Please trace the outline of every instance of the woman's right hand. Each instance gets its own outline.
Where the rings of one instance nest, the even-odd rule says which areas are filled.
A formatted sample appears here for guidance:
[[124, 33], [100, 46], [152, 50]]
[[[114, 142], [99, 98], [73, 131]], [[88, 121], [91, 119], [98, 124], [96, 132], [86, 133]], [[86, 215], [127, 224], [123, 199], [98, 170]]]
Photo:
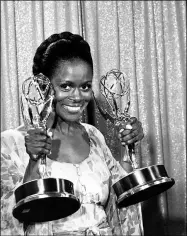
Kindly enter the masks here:
[[43, 155], [41, 154], [49, 155], [51, 151], [52, 145], [51, 133], [50, 133], [45, 130], [41, 128], [33, 128], [27, 131], [27, 135], [25, 137], [25, 142], [26, 150], [30, 157], [30, 159], [24, 176], [23, 183], [27, 182], [32, 180], [41, 178], [41, 177], [39, 173], [40, 157]]
[[51, 151], [52, 145], [52, 140], [49, 132], [42, 128], [32, 128], [27, 131], [27, 135], [25, 137], [25, 144], [27, 153], [28, 153], [31, 158], [31, 159], [36, 160], [40, 158], [41, 154], [49, 155]]

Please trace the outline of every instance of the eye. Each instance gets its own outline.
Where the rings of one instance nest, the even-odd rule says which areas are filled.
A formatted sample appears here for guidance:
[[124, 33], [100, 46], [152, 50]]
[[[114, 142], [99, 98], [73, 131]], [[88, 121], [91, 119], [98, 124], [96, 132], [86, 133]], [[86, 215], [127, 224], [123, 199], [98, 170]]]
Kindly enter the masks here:
[[66, 91], [70, 91], [71, 90], [71, 86], [69, 84], [65, 83], [61, 84], [60, 85], [61, 90]]
[[85, 84], [81, 86], [81, 89], [84, 91], [88, 91], [92, 89], [92, 85], [90, 84]]

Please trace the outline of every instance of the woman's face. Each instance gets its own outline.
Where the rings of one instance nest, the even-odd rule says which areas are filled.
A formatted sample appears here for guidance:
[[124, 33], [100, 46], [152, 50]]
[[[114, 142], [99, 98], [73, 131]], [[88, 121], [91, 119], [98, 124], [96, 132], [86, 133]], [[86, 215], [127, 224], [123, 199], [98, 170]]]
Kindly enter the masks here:
[[64, 61], [60, 62], [53, 75], [51, 78], [51, 81], [54, 87], [55, 92], [56, 110], [57, 115], [61, 118], [66, 121], [75, 122], [73, 121], [78, 121], [83, 111], [88, 104], [92, 96], [92, 76], [93, 78], [92, 70], [90, 65], [83, 61], [78, 59], [74, 59], [73, 61], [69, 61], [65, 62]]

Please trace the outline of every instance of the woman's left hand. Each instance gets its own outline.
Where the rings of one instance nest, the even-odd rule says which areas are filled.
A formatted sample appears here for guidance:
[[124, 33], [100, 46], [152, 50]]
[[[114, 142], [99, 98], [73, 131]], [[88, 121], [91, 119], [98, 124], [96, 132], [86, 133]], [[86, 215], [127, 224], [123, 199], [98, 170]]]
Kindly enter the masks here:
[[143, 139], [144, 135], [142, 125], [140, 121], [138, 121], [136, 117], [131, 117], [129, 122], [128, 125], [122, 126], [119, 132], [119, 138], [121, 142], [121, 144], [125, 146], [126, 145], [132, 144], [139, 141]]

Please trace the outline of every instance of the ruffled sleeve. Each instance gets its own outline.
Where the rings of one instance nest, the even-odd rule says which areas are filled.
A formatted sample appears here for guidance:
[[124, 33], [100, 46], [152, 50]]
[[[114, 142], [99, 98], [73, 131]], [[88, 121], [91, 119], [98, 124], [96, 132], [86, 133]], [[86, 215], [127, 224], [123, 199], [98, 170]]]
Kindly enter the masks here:
[[23, 224], [13, 217], [12, 212], [13, 208], [15, 205], [15, 200], [14, 191], [18, 186], [22, 184], [23, 177], [25, 172], [28, 157], [26, 156], [24, 142], [24, 137], [20, 131], [16, 130], [8, 130], [1, 133], [1, 235], [24, 235]]

